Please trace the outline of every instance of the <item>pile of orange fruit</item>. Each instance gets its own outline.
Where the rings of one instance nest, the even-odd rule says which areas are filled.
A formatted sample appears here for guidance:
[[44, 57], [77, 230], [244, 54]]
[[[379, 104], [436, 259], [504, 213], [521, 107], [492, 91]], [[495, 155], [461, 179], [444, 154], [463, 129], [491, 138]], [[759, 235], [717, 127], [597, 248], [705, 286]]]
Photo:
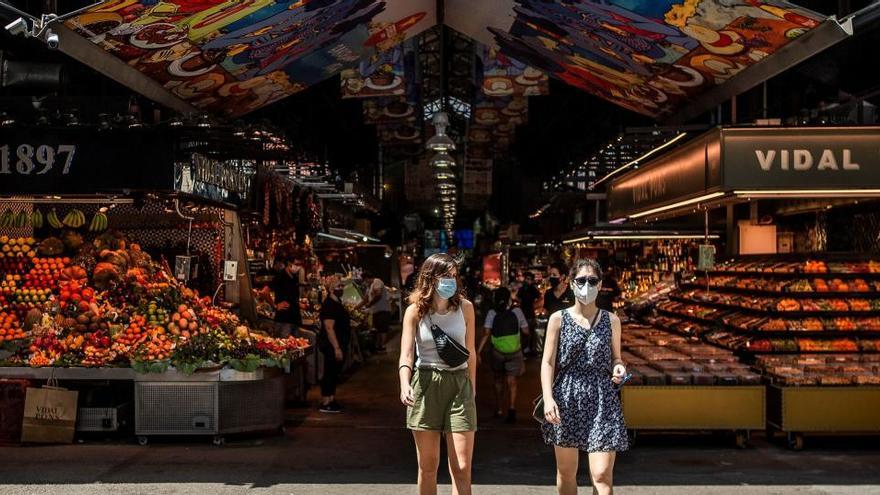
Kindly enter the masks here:
[[160, 361], [170, 359], [174, 346], [173, 340], [166, 334], [166, 330], [160, 326], [149, 329], [147, 337], [138, 347], [134, 354], [142, 361]]
[[0, 312], [0, 341], [9, 341], [26, 338], [26, 336], [17, 315], [10, 313]]

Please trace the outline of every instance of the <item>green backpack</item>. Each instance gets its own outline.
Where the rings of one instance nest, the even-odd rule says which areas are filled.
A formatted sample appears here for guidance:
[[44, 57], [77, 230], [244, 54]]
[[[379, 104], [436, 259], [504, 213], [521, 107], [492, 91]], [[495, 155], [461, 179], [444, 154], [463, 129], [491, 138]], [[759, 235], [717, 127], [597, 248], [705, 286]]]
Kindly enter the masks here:
[[491, 341], [494, 349], [501, 353], [508, 354], [516, 352], [521, 349], [521, 344], [519, 320], [513, 310], [505, 310], [497, 313], [494, 320], [491, 331]]

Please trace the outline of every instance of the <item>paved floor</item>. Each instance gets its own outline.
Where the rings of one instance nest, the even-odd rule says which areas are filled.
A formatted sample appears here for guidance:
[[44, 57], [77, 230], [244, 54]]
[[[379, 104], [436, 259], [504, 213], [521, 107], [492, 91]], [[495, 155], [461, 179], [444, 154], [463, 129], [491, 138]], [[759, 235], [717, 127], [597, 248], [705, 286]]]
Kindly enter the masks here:
[[[343, 415], [321, 415], [313, 409], [290, 409], [286, 435], [231, 439], [220, 449], [203, 440], [153, 442], [147, 447], [115, 441], [97, 441], [69, 446], [0, 448], [0, 494], [63, 494], [67, 495], [138, 494], [407, 494], [414, 493], [415, 457], [410, 435], [403, 427], [403, 410], [397, 402], [396, 354], [390, 354], [372, 362], [352, 376], [340, 389], [339, 396], [348, 408]], [[732, 438], [722, 435], [642, 436], [636, 449], [621, 455], [615, 475], [618, 495], [703, 495], [880, 495], [880, 450], [875, 439], [822, 439], [809, 442], [805, 452], [790, 452], [780, 445], [755, 438], [753, 448], [738, 450], [732, 447]], [[520, 495], [553, 494], [554, 469], [551, 451], [543, 444], [533, 423], [526, 417], [513, 426], [492, 421], [491, 377], [481, 375], [478, 389], [481, 423], [476, 445], [474, 478], [476, 494]], [[537, 361], [531, 361], [523, 386], [522, 411], [537, 391]], [[448, 474], [441, 472], [442, 493], [449, 493]]]

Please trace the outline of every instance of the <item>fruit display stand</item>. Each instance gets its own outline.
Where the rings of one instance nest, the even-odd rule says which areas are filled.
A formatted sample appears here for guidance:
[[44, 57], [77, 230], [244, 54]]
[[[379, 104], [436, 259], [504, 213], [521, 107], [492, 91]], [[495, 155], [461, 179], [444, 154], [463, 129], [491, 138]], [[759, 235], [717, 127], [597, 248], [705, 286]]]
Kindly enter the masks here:
[[[51, 218], [48, 237], [0, 235], [0, 376], [37, 381], [53, 378], [91, 392], [80, 397], [94, 397], [109, 383], [125, 397], [139, 399], [133, 403], [138, 412], [146, 410], [138, 403], [169, 412], [184, 411], [180, 401], [163, 406], [155, 398], [145, 402], [138, 391], [150, 392], [149, 383], [212, 382], [218, 406], [206, 422], [190, 417], [190, 427], [198, 422], [221, 442], [223, 434], [280, 428], [282, 421], [283, 395], [281, 368], [296, 368], [302, 361], [309, 344], [298, 338], [277, 339], [252, 330], [233, 313], [173, 278], [168, 263], [153, 261], [152, 257], [119, 231], [87, 233], [82, 213], [65, 213], [62, 227], [54, 227], [55, 217]], [[134, 422], [144, 436], [175, 432], [175, 428], [161, 428], [143, 419]], [[202, 372], [207, 363], [219, 368], [214, 374]], [[100, 216], [95, 228], [104, 229], [104, 219]], [[80, 407], [94, 404], [81, 402]]]
[[657, 315], [648, 319], [652, 324], [711, 342], [735, 351], [749, 361], [768, 383], [768, 426], [787, 434], [790, 448], [802, 448], [804, 433], [880, 433], [880, 353], [880, 263], [874, 260], [829, 256], [823, 260], [794, 260], [788, 257], [747, 258], [722, 264], [709, 277], [683, 283], [680, 290], [671, 294], [668, 300], [657, 305]]
[[[880, 434], [880, 387], [872, 386], [850, 387], [799, 387], [770, 385], [768, 389], [768, 426], [786, 434], [789, 447], [796, 451], [804, 447], [804, 434]], [[767, 430], [771, 436], [774, 430]]]
[[765, 387], [761, 385], [755, 386], [677, 386], [673, 385], [647, 386], [624, 386], [622, 393], [624, 413], [628, 429], [637, 431], [734, 431], [736, 436], [736, 445], [741, 448], [747, 446], [751, 431], [762, 431], [765, 427]]
[[623, 358], [633, 378], [622, 390], [622, 399], [626, 423], [634, 439], [638, 432], [655, 431], [726, 431], [735, 433], [737, 447], [746, 447], [751, 431], [765, 429], [765, 388], [760, 382], [760, 377], [740, 362], [730, 351], [647, 326], [627, 324], [623, 332]]

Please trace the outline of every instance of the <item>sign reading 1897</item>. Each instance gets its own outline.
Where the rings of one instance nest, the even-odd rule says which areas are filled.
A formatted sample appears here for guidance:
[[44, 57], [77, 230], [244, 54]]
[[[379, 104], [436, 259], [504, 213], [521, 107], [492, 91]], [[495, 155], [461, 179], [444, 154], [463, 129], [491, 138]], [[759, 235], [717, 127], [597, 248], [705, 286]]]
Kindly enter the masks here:
[[56, 166], [60, 167], [60, 175], [68, 175], [77, 149], [76, 145], [62, 144], [56, 146], [44, 144], [39, 145], [21, 144], [15, 148], [5, 145], [0, 146], [0, 174], [40, 175], [50, 173]]

